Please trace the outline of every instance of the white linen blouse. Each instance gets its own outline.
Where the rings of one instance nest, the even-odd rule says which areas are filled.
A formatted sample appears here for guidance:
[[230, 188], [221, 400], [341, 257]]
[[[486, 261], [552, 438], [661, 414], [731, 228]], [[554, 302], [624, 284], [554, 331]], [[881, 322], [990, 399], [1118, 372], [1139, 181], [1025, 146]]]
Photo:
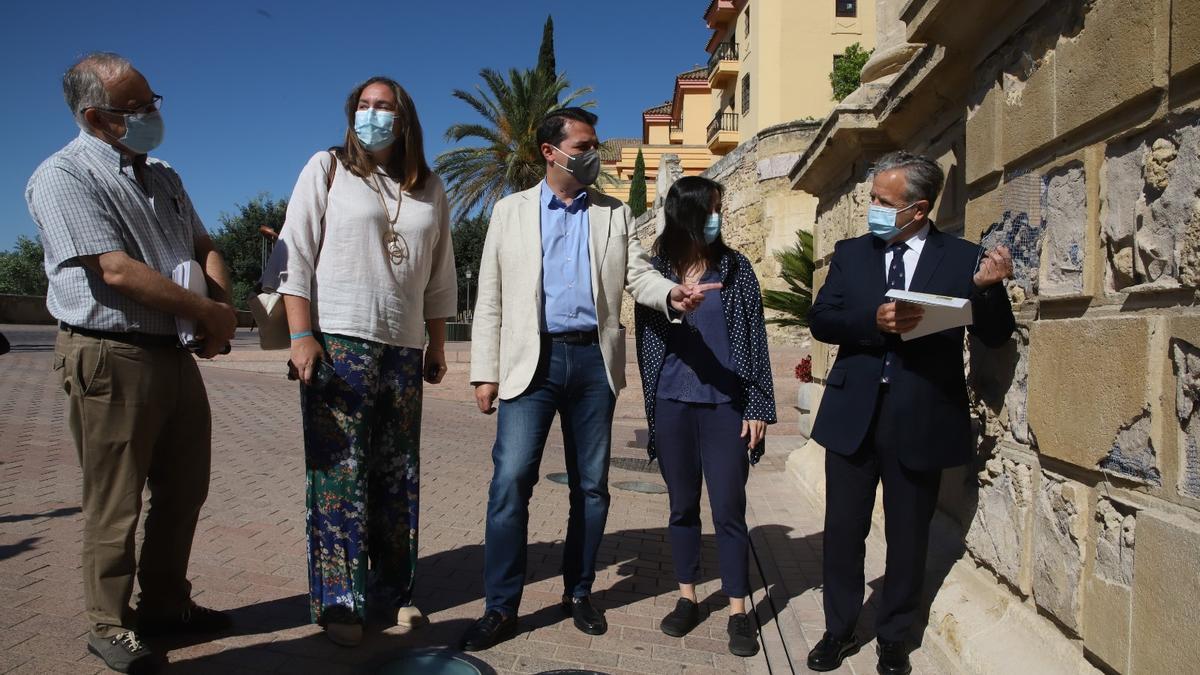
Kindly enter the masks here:
[[[331, 188], [326, 191], [326, 177], [333, 158], [328, 151], [314, 153], [299, 176], [287, 208], [285, 222], [277, 244], [284, 247], [277, 292], [307, 298], [311, 303], [313, 330], [383, 343], [388, 345], [424, 349], [425, 343], [424, 320], [453, 317], [457, 311], [457, 284], [448, 205], [443, 184], [437, 174], [430, 174], [423, 188], [408, 193], [382, 171], [368, 180], [353, 174], [343, 165], [338, 165]], [[408, 258], [398, 265], [390, 258], [385, 240], [391, 229], [399, 234], [408, 248]], [[388, 221], [395, 213], [399, 202], [399, 216], [393, 226]], [[383, 203], [376, 188], [382, 187]]]

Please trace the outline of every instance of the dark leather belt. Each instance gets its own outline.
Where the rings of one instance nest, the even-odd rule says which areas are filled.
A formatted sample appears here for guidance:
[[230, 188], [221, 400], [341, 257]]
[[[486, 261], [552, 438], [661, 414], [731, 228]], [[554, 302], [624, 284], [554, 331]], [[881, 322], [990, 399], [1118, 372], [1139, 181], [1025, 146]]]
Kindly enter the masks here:
[[63, 322], [59, 322], [60, 330], [76, 335], [119, 342], [146, 348], [181, 347], [177, 335], [162, 335], [131, 332], [114, 332], [89, 329], [72, 326]]
[[592, 330], [590, 331], [570, 331], [558, 333], [552, 333], [546, 334], [550, 341], [578, 345], [595, 344], [599, 342], [598, 330]]

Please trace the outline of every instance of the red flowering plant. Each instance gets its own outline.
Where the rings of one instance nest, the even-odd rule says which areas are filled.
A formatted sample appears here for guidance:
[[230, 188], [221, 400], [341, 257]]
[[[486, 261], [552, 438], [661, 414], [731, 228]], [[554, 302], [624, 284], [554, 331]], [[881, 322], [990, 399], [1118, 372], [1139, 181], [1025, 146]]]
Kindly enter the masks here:
[[801, 382], [808, 383], [813, 381], [812, 372], [812, 361], [811, 356], [806, 356], [795, 366], [795, 377], [801, 381]]

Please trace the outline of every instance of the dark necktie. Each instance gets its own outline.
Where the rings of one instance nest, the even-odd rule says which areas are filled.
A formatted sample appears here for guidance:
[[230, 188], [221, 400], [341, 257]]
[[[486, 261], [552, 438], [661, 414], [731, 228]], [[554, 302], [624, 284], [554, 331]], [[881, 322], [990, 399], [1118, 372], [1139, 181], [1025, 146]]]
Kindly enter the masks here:
[[[906, 243], [901, 242], [888, 247], [887, 251], [891, 253], [891, 261], [889, 265], [887, 277], [887, 289], [893, 289], [905, 290], [906, 278], [904, 260], [904, 254], [909, 248]], [[885, 355], [885, 359], [880, 382], [886, 383], [890, 382], [896, 356], [894, 352], [889, 350]]]

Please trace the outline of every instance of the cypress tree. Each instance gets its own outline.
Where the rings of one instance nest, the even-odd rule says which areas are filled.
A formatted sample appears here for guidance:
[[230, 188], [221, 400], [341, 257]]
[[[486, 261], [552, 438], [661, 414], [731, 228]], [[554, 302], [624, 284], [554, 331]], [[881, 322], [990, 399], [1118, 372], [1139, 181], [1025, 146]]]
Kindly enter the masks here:
[[637, 217], [643, 214], [647, 209], [647, 191], [644, 156], [640, 148], [635, 161], [634, 171], [632, 176], [628, 202], [633, 216]]
[[553, 25], [552, 16], [548, 15], [544, 28], [543, 35], [538, 57], [537, 70], [545, 73], [551, 80], [557, 76], [553, 41]]

